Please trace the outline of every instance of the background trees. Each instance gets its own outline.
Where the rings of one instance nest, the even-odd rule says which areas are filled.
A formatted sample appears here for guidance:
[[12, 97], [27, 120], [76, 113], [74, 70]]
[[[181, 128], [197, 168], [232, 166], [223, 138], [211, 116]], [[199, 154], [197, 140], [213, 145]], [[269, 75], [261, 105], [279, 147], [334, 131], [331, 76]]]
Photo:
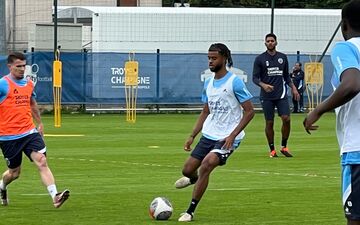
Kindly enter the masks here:
[[[271, 0], [184, 0], [185, 3], [190, 3], [194, 7], [237, 7], [258, 8], [269, 8], [271, 5]], [[320, 0], [316, 1], [310, 0], [275, 0], [275, 4], [276, 8], [306, 8], [329, 9], [340, 9], [348, 0]], [[181, 0], [163, 0], [163, 6], [172, 6], [175, 1], [181, 3]]]

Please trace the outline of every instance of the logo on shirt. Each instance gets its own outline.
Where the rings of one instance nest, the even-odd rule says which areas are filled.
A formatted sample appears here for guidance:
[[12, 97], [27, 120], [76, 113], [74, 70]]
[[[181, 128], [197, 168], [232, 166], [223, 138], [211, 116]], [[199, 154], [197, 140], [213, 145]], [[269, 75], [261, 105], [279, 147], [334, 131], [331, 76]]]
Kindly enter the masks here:
[[266, 61], [265, 63], [268, 68], [269, 65], [269, 61]]
[[279, 58], [278, 61], [278, 63], [282, 64], [283, 63], [283, 59], [281, 58]]
[[18, 90], [16, 89], [14, 89], [13, 94], [18, 94]]

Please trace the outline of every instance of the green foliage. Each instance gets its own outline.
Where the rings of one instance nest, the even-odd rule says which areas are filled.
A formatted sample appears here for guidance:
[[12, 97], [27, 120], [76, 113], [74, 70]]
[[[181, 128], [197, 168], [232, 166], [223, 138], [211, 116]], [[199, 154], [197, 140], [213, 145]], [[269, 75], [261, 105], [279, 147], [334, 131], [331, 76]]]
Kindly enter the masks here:
[[[214, 0], [186, 0], [184, 1], [190, 3], [191, 6], [196, 7], [237, 7], [258, 8], [267, 8], [271, 7], [272, 0]], [[330, 9], [338, 9], [342, 7], [349, 0], [321, 0], [317, 1], [309, 0], [305, 0], [301, 1], [297, 0], [275, 0], [275, 8], [307, 8]], [[163, 6], [171, 6], [173, 2], [181, 2], [181, 0], [163, 0]]]

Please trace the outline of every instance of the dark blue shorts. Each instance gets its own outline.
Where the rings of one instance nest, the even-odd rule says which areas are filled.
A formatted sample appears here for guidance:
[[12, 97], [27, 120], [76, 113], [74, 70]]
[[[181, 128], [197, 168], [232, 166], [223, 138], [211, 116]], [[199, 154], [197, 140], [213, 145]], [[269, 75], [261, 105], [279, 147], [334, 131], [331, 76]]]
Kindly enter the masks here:
[[201, 161], [204, 159], [209, 152], [213, 152], [218, 156], [220, 161], [219, 165], [225, 165], [227, 160], [233, 152], [239, 145], [241, 143], [234, 144], [234, 148], [230, 150], [222, 149], [223, 144], [224, 145], [225, 141], [217, 141], [211, 140], [203, 136], [202, 136], [199, 141], [194, 150], [192, 151], [191, 156]]
[[0, 142], [0, 147], [2, 150], [5, 159], [7, 163], [8, 168], [14, 169], [20, 166], [22, 161], [22, 152], [24, 152], [27, 157], [32, 161], [32, 160], [30, 156], [31, 152], [35, 151], [36, 152], [40, 152], [44, 154], [46, 154], [46, 147], [44, 141], [42, 137], [39, 133], [34, 133], [15, 140], [3, 141]]
[[358, 164], [355, 164], [351, 165], [343, 165], [342, 168], [342, 197], [345, 216], [347, 218], [351, 220], [360, 220], [360, 165]]
[[279, 116], [286, 115], [290, 115], [290, 108], [289, 104], [288, 99], [286, 96], [285, 98], [276, 100], [261, 100], [261, 104], [263, 109], [264, 115], [266, 120], [274, 120], [275, 106], [277, 109], [277, 111]]

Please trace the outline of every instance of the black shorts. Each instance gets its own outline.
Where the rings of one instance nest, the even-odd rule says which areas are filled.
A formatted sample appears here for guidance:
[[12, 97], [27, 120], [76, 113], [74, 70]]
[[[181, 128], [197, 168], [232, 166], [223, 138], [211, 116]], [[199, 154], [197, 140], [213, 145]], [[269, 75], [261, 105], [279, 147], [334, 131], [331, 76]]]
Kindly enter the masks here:
[[233, 152], [239, 145], [241, 143], [234, 144], [234, 148], [229, 150], [222, 149], [223, 144], [224, 145], [225, 141], [217, 141], [211, 140], [203, 136], [202, 136], [199, 141], [194, 150], [192, 151], [191, 156], [201, 161], [204, 159], [209, 152], [213, 152], [218, 156], [220, 161], [219, 163], [220, 167], [221, 165], [225, 165], [227, 160]]
[[274, 120], [274, 116], [275, 108], [276, 106], [277, 110], [279, 116], [286, 115], [290, 116], [290, 108], [289, 104], [288, 99], [286, 96], [285, 98], [276, 100], [261, 100], [261, 104], [263, 109], [264, 115], [266, 120]]
[[360, 165], [358, 164], [354, 164], [352, 165], [343, 165], [342, 168], [342, 195], [345, 217], [351, 220], [360, 220]]
[[32, 151], [39, 152], [40, 152], [46, 155], [46, 147], [43, 139], [39, 133], [34, 133], [18, 139], [6, 141], [1, 141], [0, 143], [0, 147], [2, 150], [5, 159], [7, 163], [8, 168], [12, 169], [16, 168], [20, 166], [22, 161], [22, 152], [24, 152], [27, 157], [32, 161], [31, 157], [30, 156]]

